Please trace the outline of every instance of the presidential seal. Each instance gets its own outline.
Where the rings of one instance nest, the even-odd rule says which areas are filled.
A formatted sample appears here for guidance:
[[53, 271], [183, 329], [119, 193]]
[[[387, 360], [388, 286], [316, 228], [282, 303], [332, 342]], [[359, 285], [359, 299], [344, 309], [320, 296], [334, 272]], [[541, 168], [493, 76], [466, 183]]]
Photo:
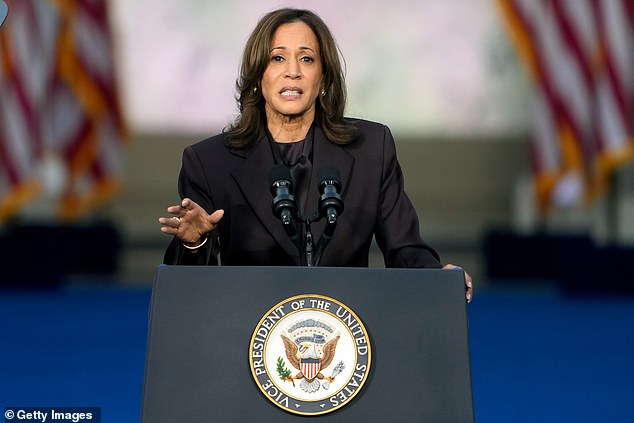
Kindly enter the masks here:
[[315, 415], [329, 413], [347, 404], [362, 388], [370, 371], [371, 353], [369, 337], [363, 324], [356, 314], [341, 302], [326, 296], [307, 294], [285, 299], [271, 308], [261, 319], [254, 330], [249, 347], [249, 360], [251, 371], [257, 385], [264, 395], [277, 406], [289, 412], [305, 415]]

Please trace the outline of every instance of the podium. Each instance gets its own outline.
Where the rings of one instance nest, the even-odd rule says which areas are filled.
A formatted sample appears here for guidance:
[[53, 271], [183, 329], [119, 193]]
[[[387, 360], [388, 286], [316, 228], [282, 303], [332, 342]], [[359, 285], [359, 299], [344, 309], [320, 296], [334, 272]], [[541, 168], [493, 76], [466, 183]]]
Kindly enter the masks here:
[[[142, 423], [181, 422], [297, 422], [309, 419], [331, 422], [474, 422], [469, 356], [467, 312], [464, 295], [464, 274], [455, 270], [295, 267], [248, 267], [160, 266], [157, 270], [150, 309], [145, 375], [141, 415]], [[264, 389], [257, 379], [260, 375], [258, 343], [259, 332], [271, 327], [276, 308], [286, 316], [298, 316], [295, 306], [304, 295], [327, 299], [324, 303], [337, 305], [328, 310], [334, 315], [347, 306], [362, 324], [366, 332], [351, 343], [358, 347], [367, 340], [371, 357], [361, 388], [340, 388], [339, 398], [345, 398], [345, 391], [355, 394], [344, 405], [325, 384], [344, 342], [340, 340], [333, 364], [323, 371], [325, 380], [315, 376], [317, 395], [325, 396], [325, 408], [339, 406], [331, 411], [309, 417], [286, 410], [276, 403], [271, 390]], [[299, 381], [281, 379], [269, 365], [269, 376], [279, 388], [299, 385]], [[283, 362], [292, 362], [292, 356], [279, 353]], [[305, 303], [324, 304], [309, 298]], [[289, 334], [298, 325], [285, 329]], [[337, 375], [332, 384], [342, 379]], [[296, 407], [305, 409], [301, 401]]]

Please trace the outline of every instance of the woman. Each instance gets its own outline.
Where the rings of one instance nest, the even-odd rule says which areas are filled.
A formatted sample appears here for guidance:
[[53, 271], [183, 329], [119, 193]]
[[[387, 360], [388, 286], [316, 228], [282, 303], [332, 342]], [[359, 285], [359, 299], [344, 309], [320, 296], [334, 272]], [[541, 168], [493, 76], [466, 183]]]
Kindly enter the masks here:
[[[318, 209], [319, 191], [318, 170], [325, 166], [338, 169], [341, 176], [341, 195], [345, 208], [338, 218], [336, 229], [320, 261], [323, 266], [367, 266], [370, 247], [373, 235], [383, 253], [386, 267], [443, 267], [435, 250], [422, 240], [415, 210], [404, 192], [402, 172], [396, 158], [394, 141], [388, 128], [382, 124], [343, 117], [346, 99], [345, 84], [337, 46], [328, 28], [318, 16], [307, 10], [283, 9], [264, 15], [247, 41], [237, 84], [240, 115], [229, 130], [185, 149], [179, 181], [181, 204], [168, 207], [167, 211], [174, 217], [160, 217], [161, 231], [174, 237], [165, 255], [165, 264], [180, 264], [271, 265], [297, 265], [305, 263], [301, 249], [293, 242], [272, 210], [269, 172], [278, 163], [290, 168], [300, 216], [311, 216]], [[325, 223], [323, 219], [309, 226], [315, 240], [322, 238]], [[471, 299], [471, 278], [466, 274], [467, 300]]]

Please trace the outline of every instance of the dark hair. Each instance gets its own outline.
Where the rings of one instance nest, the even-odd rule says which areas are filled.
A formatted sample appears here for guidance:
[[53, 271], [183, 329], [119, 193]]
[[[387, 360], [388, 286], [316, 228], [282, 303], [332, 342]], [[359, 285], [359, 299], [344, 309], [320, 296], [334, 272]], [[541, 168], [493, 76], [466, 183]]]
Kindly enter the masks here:
[[264, 102], [260, 87], [260, 82], [269, 61], [270, 47], [275, 31], [283, 24], [300, 21], [305, 23], [311, 28], [319, 43], [323, 74], [322, 78], [325, 95], [319, 95], [316, 104], [315, 120], [329, 140], [338, 144], [348, 144], [356, 139], [356, 127], [350, 123], [345, 121], [343, 115], [346, 102], [346, 92], [345, 81], [338, 47], [328, 28], [321, 18], [311, 11], [288, 8], [284, 8], [269, 13], [262, 17], [246, 42], [241, 65], [240, 75], [236, 82], [237, 90], [237, 98], [240, 114], [228, 130], [227, 144], [234, 148], [247, 148], [255, 143], [266, 125]]

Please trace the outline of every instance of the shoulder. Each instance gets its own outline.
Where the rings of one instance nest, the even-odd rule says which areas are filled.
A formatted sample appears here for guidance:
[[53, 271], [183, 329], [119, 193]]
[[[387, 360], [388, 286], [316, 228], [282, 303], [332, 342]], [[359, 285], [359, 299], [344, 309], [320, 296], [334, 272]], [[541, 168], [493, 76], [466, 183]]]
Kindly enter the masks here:
[[186, 152], [193, 152], [197, 154], [201, 154], [206, 155], [211, 152], [215, 153], [224, 152], [228, 152], [228, 149], [225, 144], [225, 141], [227, 137], [226, 133], [223, 132], [207, 138], [193, 144], [186, 148]]
[[249, 154], [250, 149], [238, 150], [232, 148], [227, 145], [227, 140], [229, 136], [225, 131], [197, 142], [185, 148], [184, 152], [184, 156], [195, 156], [207, 162], [211, 160], [220, 161], [226, 160], [230, 157], [244, 157]]
[[243, 148], [239, 148], [231, 147], [228, 143], [230, 135], [226, 132], [222, 132], [191, 145], [185, 149], [185, 154], [194, 154], [199, 156], [203, 156], [208, 158], [213, 157], [219, 160], [225, 160], [229, 158], [243, 159], [249, 156], [258, 146], [262, 140], [261, 136], [258, 141], [247, 147]]
[[394, 145], [394, 140], [390, 128], [386, 125], [382, 123], [358, 118], [350, 118], [346, 117], [345, 120], [357, 128], [357, 139], [349, 145], [359, 148], [367, 147], [375, 149], [381, 149], [385, 147], [385, 145]]
[[213, 169], [228, 164], [231, 156], [230, 151], [223, 142], [226, 137], [225, 133], [221, 133], [204, 139], [186, 147], [182, 154], [182, 167], [188, 169], [200, 168]]
[[350, 123], [354, 125], [360, 133], [382, 133], [386, 131], [389, 132], [389, 128], [385, 124], [378, 122], [357, 118], [347, 117], [346, 116], [345, 121]]

